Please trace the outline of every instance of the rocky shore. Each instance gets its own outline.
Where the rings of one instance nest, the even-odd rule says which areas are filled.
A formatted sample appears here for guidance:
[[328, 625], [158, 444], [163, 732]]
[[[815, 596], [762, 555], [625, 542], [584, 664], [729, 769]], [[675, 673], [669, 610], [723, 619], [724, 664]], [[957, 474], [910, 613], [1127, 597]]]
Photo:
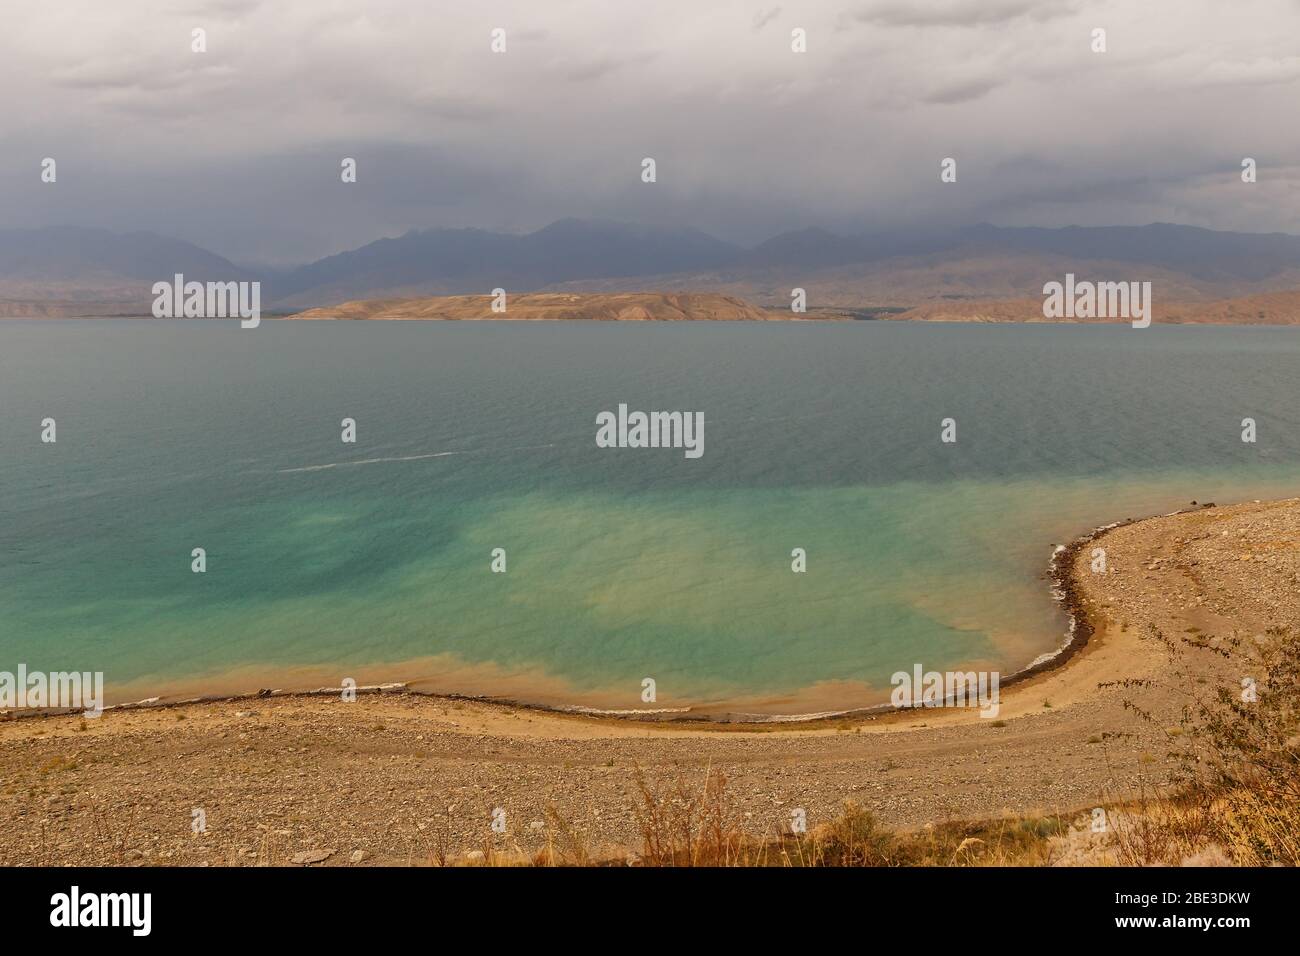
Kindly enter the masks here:
[[[1064, 664], [1005, 687], [998, 720], [982, 719], [970, 709], [926, 710], [793, 727], [710, 727], [647, 725], [409, 694], [396, 689], [346, 702], [335, 696], [288, 696], [109, 711], [95, 721], [72, 715], [0, 722], [0, 864], [311, 865], [423, 864], [470, 860], [491, 851], [534, 852], [549, 840], [579, 840], [595, 855], [620, 860], [639, 851], [639, 777], [653, 791], [700, 783], [706, 770], [725, 773], [734, 810], [755, 835], [777, 833], [800, 808], [811, 826], [832, 817], [847, 799], [869, 808], [886, 824], [898, 827], [1022, 812], [1073, 813], [1161, 784], [1172, 766], [1159, 725], [1174, 721], [1184, 699], [1159, 686], [1170, 665], [1165, 639], [1184, 634], [1246, 637], [1300, 620], [1300, 500], [1210, 507], [1113, 526], [1069, 551], [1069, 598], [1090, 633]], [[1149, 681], [1143, 702], [1156, 721], [1138, 722], [1125, 706], [1132, 682]], [[1204, 680], [1236, 679], [1230, 658]]]

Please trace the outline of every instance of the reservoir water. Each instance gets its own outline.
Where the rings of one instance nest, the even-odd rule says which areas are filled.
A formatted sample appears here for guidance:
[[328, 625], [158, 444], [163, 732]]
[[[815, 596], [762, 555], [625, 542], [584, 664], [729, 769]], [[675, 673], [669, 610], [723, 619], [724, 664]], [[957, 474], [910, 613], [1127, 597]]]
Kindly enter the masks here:
[[[870, 322], [620, 324], [265, 321], [250, 331], [231, 321], [21, 320], [0, 323], [0, 670], [103, 670], [109, 698], [408, 679], [440, 691], [616, 709], [689, 708], [771, 716], [868, 706], [886, 700], [893, 671], [977, 667], [1010, 673], [1060, 646], [1067, 626], [1043, 576], [1054, 547], [1099, 524], [1204, 503], [1300, 494], [1300, 332], [1287, 328], [964, 325]], [[703, 412], [705, 454], [690, 460], [678, 449], [597, 448], [596, 415], [618, 408]], [[356, 444], [340, 441], [344, 417], [357, 421]], [[42, 419], [56, 419], [57, 442], [41, 442]], [[807, 572], [791, 572], [794, 548], [806, 550]], [[1255, 419], [1257, 442], [1241, 441], [1243, 418]], [[942, 419], [955, 420], [956, 442], [940, 441]], [[206, 550], [206, 572], [193, 573], [191, 552]], [[506, 551], [506, 573], [490, 570], [496, 548]], [[656, 702], [642, 700], [643, 679], [655, 680]]]

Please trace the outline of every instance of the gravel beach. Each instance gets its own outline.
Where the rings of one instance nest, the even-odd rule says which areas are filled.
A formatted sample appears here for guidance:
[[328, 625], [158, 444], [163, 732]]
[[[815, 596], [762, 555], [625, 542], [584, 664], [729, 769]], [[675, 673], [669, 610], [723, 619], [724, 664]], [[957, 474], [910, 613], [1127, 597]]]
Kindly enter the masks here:
[[[637, 770], [653, 790], [681, 781], [698, 787], [707, 768], [725, 773], [731, 802], [755, 835], [777, 832], [802, 808], [810, 826], [833, 817], [845, 799], [867, 806], [887, 825], [910, 828], [951, 818], [978, 818], [1025, 812], [1077, 812], [1161, 783], [1171, 768], [1159, 722], [1174, 722], [1184, 698], [1158, 684], [1171, 668], [1166, 648], [1153, 632], [1246, 637], [1300, 621], [1300, 499], [1197, 509], [1114, 526], [1077, 549], [1072, 557], [1076, 602], [1092, 633], [1063, 665], [1004, 688], [998, 719], [982, 719], [974, 709], [937, 709], [789, 727], [669, 725], [584, 717], [400, 692], [360, 695], [354, 703], [327, 696], [275, 696], [106, 712], [102, 717], [55, 716], [0, 720], [0, 865], [61, 864], [212, 865], [335, 865], [424, 864], [496, 850], [535, 851], [557, 832], [559, 820], [597, 856], [619, 859], [639, 851]], [[1112, 682], [1153, 679], [1142, 700], [1156, 722], [1138, 722], [1123, 704], [1135, 693]], [[1206, 665], [1205, 680], [1237, 679], [1232, 659]], [[1105, 551], [1105, 573], [1097, 572], [1096, 548]]]

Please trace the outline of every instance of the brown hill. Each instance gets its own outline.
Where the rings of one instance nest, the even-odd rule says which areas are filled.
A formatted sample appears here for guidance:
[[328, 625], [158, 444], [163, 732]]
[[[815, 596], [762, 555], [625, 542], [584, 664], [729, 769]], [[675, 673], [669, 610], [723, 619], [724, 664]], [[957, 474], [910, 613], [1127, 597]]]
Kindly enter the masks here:
[[[506, 314], [491, 312], [491, 295], [369, 299], [304, 311], [288, 318], [316, 319], [539, 320], [648, 321], [756, 321], [801, 319], [812, 320], [840, 320], [865, 317], [893, 320], [1004, 323], [1075, 322], [1110, 322], [1115, 320], [1045, 319], [1042, 312], [1042, 297], [998, 298], [994, 297], [930, 299], [905, 310], [848, 309], [834, 306], [811, 308], [804, 316], [795, 316], [785, 307], [760, 308], [735, 295], [692, 292], [603, 292], [595, 293], [524, 293], [508, 296]], [[1300, 324], [1300, 291], [1274, 292], [1205, 301], [1164, 302], [1158, 285], [1154, 299], [1154, 322], [1169, 324]]]
[[[1153, 322], [1167, 324], [1256, 324], [1287, 325], [1300, 324], [1300, 291], [1274, 292], [1203, 302], [1162, 302], [1157, 288], [1154, 300]], [[1111, 322], [1111, 319], [1050, 319], [1043, 317], [1043, 298], [1018, 298], [968, 301], [930, 301], [887, 318], [898, 320], [916, 320], [962, 322]]]
[[49, 299], [33, 300], [12, 300], [0, 299], [0, 318], [70, 318], [124, 316], [135, 316], [143, 314], [138, 303], [117, 301], [79, 300], [70, 301]]
[[708, 293], [641, 293], [608, 294], [528, 293], [507, 296], [505, 313], [492, 312], [493, 297], [489, 295], [440, 296], [404, 299], [373, 299], [348, 302], [335, 306], [307, 310], [287, 317], [293, 319], [394, 320], [412, 319], [466, 321], [477, 320], [510, 320], [673, 321], [696, 320], [729, 321], [745, 320], [762, 321], [790, 316], [772, 314], [735, 297]]
[[867, 309], [889, 307], [915, 307], [934, 302], [985, 302], [1035, 297], [1047, 281], [1062, 281], [1068, 272], [1087, 280], [1118, 279], [1152, 281], [1158, 310], [1161, 302], [1205, 302], [1300, 289], [1300, 269], [1291, 269], [1261, 280], [1218, 276], [1209, 278], [1156, 266], [1138, 266], [1116, 259], [1074, 257], [1042, 252], [982, 252], [978, 250], [956, 250], [950, 253], [898, 257], [831, 267], [804, 268], [779, 264], [755, 268], [588, 280], [550, 285], [542, 291], [616, 292], [650, 288], [663, 291], [696, 290], [736, 296], [762, 307], [788, 310], [793, 287], [806, 289], [808, 308]]

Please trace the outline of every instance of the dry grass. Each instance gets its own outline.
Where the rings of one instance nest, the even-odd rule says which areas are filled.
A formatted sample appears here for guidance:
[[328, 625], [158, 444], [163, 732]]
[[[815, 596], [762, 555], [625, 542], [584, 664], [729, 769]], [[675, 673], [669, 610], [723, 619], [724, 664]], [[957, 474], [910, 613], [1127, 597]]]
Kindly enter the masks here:
[[[1198, 633], [1171, 641], [1158, 631], [1154, 635], [1180, 664], [1173, 673], [1187, 699], [1178, 727], [1164, 728], [1177, 769], [1170, 787], [1130, 802], [1117, 818], [1116, 838], [1122, 862], [1134, 865], [1178, 864], [1204, 853], [1243, 866], [1300, 865], [1300, 630], [1275, 629], [1249, 640], [1211, 638]], [[1232, 665], [1224, 669], [1239, 676], [1234, 683], [1220, 683], [1208, 696], [1198, 669], [1183, 666], [1189, 658], [1204, 654], [1215, 655]], [[1152, 721], [1137, 698], [1125, 703], [1141, 720]]]
[[1253, 691], [1242, 683], [1235, 687], [1223, 686], [1185, 722], [1191, 738], [1180, 752], [1185, 777], [1199, 793], [1205, 806], [1206, 838], [1223, 846], [1235, 861], [1243, 865], [1300, 864], [1300, 630], [1287, 632], [1276, 630], [1248, 642], [1246, 659], [1256, 673]]
[[648, 866], [712, 866], [761, 865], [755, 855], [753, 841], [746, 836], [741, 824], [741, 814], [730, 801], [725, 774], [707, 768], [700, 783], [693, 785], [680, 777], [664, 792], [653, 790], [638, 767], [634, 777], [641, 802], [635, 809], [643, 844], [641, 863]]
[[645, 866], [765, 867], [1042, 865], [1051, 861], [1052, 839], [1069, 828], [1060, 817], [1016, 817], [976, 823], [950, 821], [911, 832], [897, 832], [882, 827], [870, 811], [849, 801], [834, 819], [804, 832], [791, 832], [789, 822], [773, 822], [764, 833], [753, 833], [729, 795], [725, 774], [707, 768], [697, 781], [679, 778], [660, 790], [650, 786], [640, 772], [635, 775], [640, 801], [636, 813], [643, 840], [638, 863]]
[[[653, 783], [635, 768], [633, 807], [642, 844], [631, 858], [590, 847], [582, 827], [573, 825], [551, 806], [544, 811], [546, 841], [541, 850], [526, 853], [508, 832], [487, 836], [478, 851], [453, 853], [455, 804], [445, 804], [430, 828], [411, 835], [408, 863], [432, 865], [540, 866], [761, 867], [1039, 866], [1102, 862], [1126, 865], [1178, 865], [1194, 862], [1255, 866], [1300, 864], [1300, 629], [1236, 641], [1187, 632], [1171, 639], [1155, 634], [1180, 661], [1170, 682], [1186, 699], [1180, 720], [1156, 719], [1141, 706], [1153, 684], [1143, 681], [1124, 682], [1128, 709], [1166, 740], [1164, 758], [1140, 761], [1137, 797], [1131, 771], [1122, 775], [1121, 797], [1107, 801], [1107, 829], [1099, 837], [1089, 833], [1087, 815], [1072, 828], [1070, 816], [1043, 814], [974, 821], [949, 818], [911, 831], [883, 827], [869, 808], [847, 801], [830, 820], [794, 833], [789, 816], [755, 820], [732, 796], [725, 773], [713, 767]], [[93, 841], [99, 856], [118, 866], [132, 862], [124, 834], [136, 828], [92, 800], [82, 806], [93, 819]], [[251, 860], [254, 866], [283, 866], [292, 854], [286, 842], [270, 831], [261, 833]], [[61, 782], [78, 767], [70, 758], [54, 758], [37, 768], [43, 791], [71, 789]], [[1225, 680], [1214, 686], [1198, 655], [1214, 655]], [[1111, 737], [1132, 734], [1110, 731], [1087, 739], [1102, 756]], [[228, 865], [248, 864], [232, 850]]]
[[[1176, 771], [1170, 781], [1156, 774], [1160, 760], [1149, 754], [1153, 777], [1143, 780], [1139, 797], [1111, 801], [1103, 846], [1108, 856], [1085, 858], [1084, 863], [1107, 859], [1125, 865], [1183, 864], [1189, 862], [1229, 863], [1246, 866], [1300, 864], [1300, 631], [1275, 631], [1249, 642], [1219, 641], [1196, 632], [1171, 641], [1155, 634], [1177, 656], [1212, 652], [1253, 673], [1257, 694], [1252, 698], [1238, 686], [1223, 685], [1207, 696], [1203, 667], [1173, 671], [1188, 700], [1177, 726], [1161, 726]], [[1060, 862], [1071, 831], [1069, 819], [1058, 815], [1022, 816], [980, 821], [948, 820], [910, 832], [883, 828], [868, 809], [847, 802], [835, 818], [804, 833], [791, 832], [787, 823], [774, 821], [765, 832], [755, 833], [729, 795], [725, 774], [708, 767], [698, 779], [682, 777], [656, 789], [638, 769], [635, 778], [639, 801], [635, 809], [642, 840], [641, 856], [631, 861], [646, 866], [788, 866], [792, 867], [923, 866], [1044, 866]], [[548, 812], [549, 846], [531, 861], [536, 865], [587, 865], [597, 862], [571, 828], [553, 811]], [[1138, 694], [1125, 705], [1141, 720], [1152, 721], [1139, 699], [1148, 682], [1123, 682], [1122, 686]], [[1091, 742], [1105, 744], [1106, 734]]]

